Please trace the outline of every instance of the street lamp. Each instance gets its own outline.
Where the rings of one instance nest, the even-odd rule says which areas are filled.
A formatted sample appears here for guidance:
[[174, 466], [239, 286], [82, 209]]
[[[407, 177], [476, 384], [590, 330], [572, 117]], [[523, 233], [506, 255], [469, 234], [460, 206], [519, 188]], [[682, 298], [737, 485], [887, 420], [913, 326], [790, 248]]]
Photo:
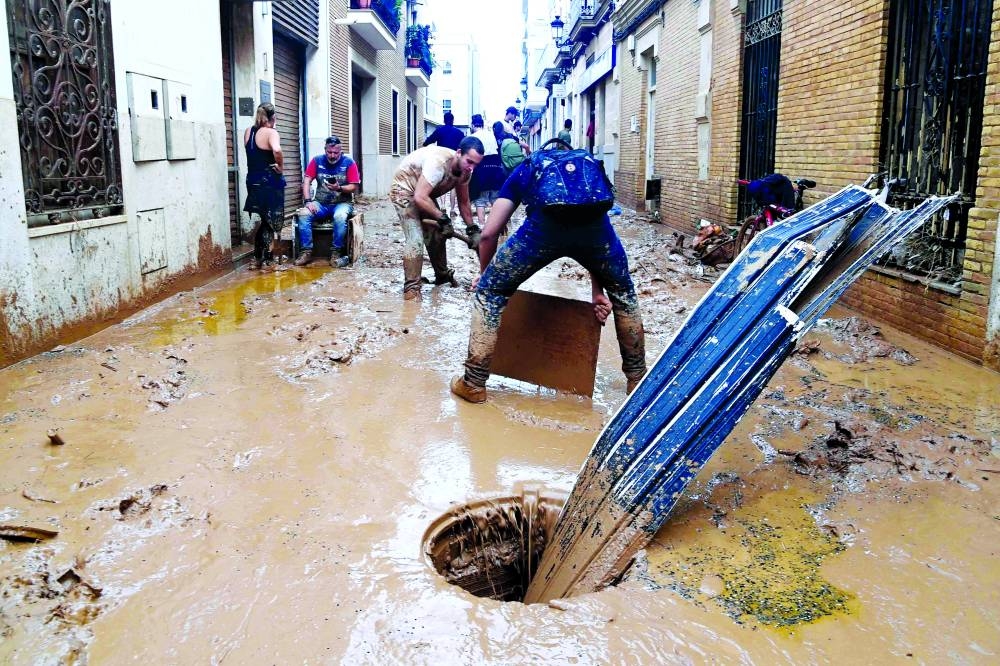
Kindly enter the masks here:
[[556, 15], [554, 19], [550, 24], [553, 39], [557, 47], [563, 46], [562, 39], [563, 31], [565, 24], [561, 19], [559, 15]]

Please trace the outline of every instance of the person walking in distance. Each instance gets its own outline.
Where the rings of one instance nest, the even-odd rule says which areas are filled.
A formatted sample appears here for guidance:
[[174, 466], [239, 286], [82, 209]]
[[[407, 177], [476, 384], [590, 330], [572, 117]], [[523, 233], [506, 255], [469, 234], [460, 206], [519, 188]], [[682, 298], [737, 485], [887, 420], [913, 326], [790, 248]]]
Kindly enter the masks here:
[[246, 177], [247, 195], [243, 210], [251, 215], [256, 213], [259, 218], [251, 233], [253, 239], [254, 253], [249, 265], [251, 271], [262, 267], [265, 261], [271, 258], [271, 244], [283, 225], [285, 180], [282, 174], [283, 162], [279, 133], [275, 129], [275, 107], [268, 102], [257, 106], [254, 125], [245, 131], [244, 138], [248, 172]]
[[[312, 261], [313, 247], [312, 224], [318, 220], [333, 219], [333, 232], [330, 262], [331, 266], [343, 268], [348, 265], [350, 260], [345, 247], [348, 217], [353, 213], [353, 196], [361, 183], [358, 166], [351, 157], [343, 153], [341, 141], [336, 135], [326, 138], [324, 154], [313, 158], [308, 164], [303, 177], [303, 190], [304, 206], [296, 212], [300, 255], [295, 262], [295, 266], [304, 266]], [[311, 194], [313, 182], [317, 183], [315, 197]]]
[[572, 120], [568, 118], [564, 120], [564, 128], [558, 133], [557, 138], [564, 142], [568, 147], [572, 147]]
[[469, 185], [470, 194], [479, 226], [483, 226], [485, 219], [485, 212], [492, 204], [506, 176], [499, 151], [499, 147], [495, 132], [491, 129], [486, 129], [483, 117], [479, 114], [474, 114], [472, 120], [473, 136], [479, 139], [484, 147], [483, 159], [475, 171]]
[[[461, 217], [465, 221], [471, 247], [477, 244], [480, 228], [472, 222], [471, 206], [469, 198], [469, 182], [475, 168], [483, 160], [483, 143], [475, 137], [464, 137], [456, 151], [439, 146], [427, 146], [413, 151], [404, 158], [395, 173], [388, 195], [396, 210], [404, 236], [403, 261], [404, 282], [403, 293], [405, 300], [421, 299], [421, 276], [425, 246], [435, 274], [435, 284], [449, 284], [457, 286], [453, 270], [448, 267], [445, 242], [453, 230], [450, 217], [437, 206], [436, 198], [454, 189]], [[429, 220], [432, 225], [424, 225], [423, 220]]]

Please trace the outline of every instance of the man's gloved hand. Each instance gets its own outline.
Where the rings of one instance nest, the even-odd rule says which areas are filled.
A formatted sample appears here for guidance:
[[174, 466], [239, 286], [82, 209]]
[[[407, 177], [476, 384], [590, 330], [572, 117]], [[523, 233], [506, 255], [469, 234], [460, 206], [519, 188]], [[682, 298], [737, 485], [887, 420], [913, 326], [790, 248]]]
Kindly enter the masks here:
[[452, 224], [450, 216], [446, 213], [443, 213], [437, 220], [440, 226], [440, 230], [445, 240], [452, 237], [454, 233], [454, 228]]
[[473, 223], [466, 226], [466, 234], [468, 238], [468, 245], [469, 249], [476, 250], [478, 251], [481, 235], [481, 230], [479, 226]]

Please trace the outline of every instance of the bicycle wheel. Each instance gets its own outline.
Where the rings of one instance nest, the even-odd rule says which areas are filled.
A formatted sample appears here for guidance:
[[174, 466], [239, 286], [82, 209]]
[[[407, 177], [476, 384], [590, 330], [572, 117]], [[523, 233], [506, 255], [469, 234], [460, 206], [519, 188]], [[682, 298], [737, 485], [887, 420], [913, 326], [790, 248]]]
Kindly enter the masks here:
[[766, 220], [763, 215], [751, 215], [745, 219], [736, 237], [736, 241], [735, 254], [739, 254], [750, 242], [755, 235], [767, 228]]

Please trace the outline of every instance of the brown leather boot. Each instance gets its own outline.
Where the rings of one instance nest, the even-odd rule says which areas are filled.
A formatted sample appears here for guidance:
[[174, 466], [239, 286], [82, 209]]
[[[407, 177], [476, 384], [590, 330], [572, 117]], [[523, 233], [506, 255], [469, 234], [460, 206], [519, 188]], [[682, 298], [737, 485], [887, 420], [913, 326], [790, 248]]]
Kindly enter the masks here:
[[471, 403], [477, 404], [485, 402], [487, 398], [486, 388], [473, 385], [467, 382], [463, 376], [457, 376], [452, 379], [450, 386], [451, 392], [457, 396]]
[[304, 250], [296, 260], [295, 259], [294, 266], [304, 266], [308, 264], [312, 261], [312, 250]]

